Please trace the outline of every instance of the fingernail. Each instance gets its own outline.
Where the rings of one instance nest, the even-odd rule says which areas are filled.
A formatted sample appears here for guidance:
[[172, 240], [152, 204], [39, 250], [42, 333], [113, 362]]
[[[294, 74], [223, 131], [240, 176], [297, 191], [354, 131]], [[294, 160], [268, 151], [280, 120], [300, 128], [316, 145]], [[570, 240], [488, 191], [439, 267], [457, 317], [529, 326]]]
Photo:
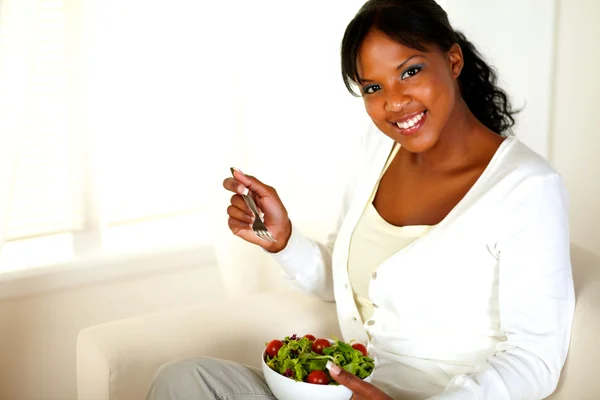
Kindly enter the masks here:
[[248, 188], [244, 188], [242, 195], [243, 193], [243, 195], [247, 195], [249, 194], [249, 190]]
[[328, 361], [326, 365], [326, 367], [329, 371], [331, 375], [336, 375], [337, 377], [341, 371], [341, 367], [340, 367], [337, 365], [330, 361]]
[[243, 175], [245, 175], [240, 169], [233, 167], [229, 168], [231, 169], [233, 175], [233, 171], [236, 171]]

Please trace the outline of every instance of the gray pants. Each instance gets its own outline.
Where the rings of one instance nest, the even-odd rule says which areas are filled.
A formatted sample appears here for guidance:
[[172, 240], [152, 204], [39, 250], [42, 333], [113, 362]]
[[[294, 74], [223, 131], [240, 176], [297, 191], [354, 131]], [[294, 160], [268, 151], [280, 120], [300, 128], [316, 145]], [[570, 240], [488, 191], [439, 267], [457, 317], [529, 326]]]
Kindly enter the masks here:
[[164, 365], [159, 370], [153, 381], [146, 399], [147, 400], [277, 400], [270, 391], [260, 370], [233, 362], [206, 357], [196, 358], [178, 361]]

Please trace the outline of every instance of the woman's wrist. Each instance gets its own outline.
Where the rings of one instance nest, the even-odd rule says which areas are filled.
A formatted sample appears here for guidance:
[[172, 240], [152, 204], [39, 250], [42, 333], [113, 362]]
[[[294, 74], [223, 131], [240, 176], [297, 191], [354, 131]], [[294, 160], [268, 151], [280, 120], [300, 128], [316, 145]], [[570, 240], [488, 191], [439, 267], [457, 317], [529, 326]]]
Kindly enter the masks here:
[[277, 242], [264, 247], [264, 249], [270, 253], [276, 254], [284, 250], [287, 246], [290, 240], [292, 232], [292, 226], [291, 221], [288, 217], [286, 228], [282, 233], [276, 236]]

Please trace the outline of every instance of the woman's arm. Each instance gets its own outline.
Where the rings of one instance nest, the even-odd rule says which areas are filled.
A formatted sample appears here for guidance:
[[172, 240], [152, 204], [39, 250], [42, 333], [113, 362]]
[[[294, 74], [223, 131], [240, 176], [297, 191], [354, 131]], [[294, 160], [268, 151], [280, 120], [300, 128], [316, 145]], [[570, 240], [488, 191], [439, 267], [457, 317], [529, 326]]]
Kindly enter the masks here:
[[575, 302], [570, 259], [569, 231], [566, 192], [560, 177], [554, 174], [547, 176], [536, 176], [521, 183], [507, 200], [508, 215], [503, 215], [504, 225], [503, 233], [498, 243], [499, 257], [499, 294], [501, 326], [508, 339], [498, 345], [496, 354], [474, 374], [457, 376], [450, 382], [445, 392], [431, 399], [437, 400], [468, 399], [526, 400], [543, 399], [555, 391], [567, 354]]

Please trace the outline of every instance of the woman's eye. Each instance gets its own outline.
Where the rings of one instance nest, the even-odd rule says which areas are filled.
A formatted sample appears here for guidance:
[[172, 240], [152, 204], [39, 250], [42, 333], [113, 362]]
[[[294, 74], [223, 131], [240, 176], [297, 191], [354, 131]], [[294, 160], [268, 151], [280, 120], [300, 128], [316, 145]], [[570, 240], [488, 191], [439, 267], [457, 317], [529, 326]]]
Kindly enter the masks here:
[[402, 80], [409, 78], [419, 73], [422, 68], [422, 66], [414, 66], [404, 71], [401, 77]]
[[371, 94], [376, 92], [376, 91], [380, 90], [380, 86], [378, 85], [370, 85], [363, 88], [363, 93], [367, 94]]

